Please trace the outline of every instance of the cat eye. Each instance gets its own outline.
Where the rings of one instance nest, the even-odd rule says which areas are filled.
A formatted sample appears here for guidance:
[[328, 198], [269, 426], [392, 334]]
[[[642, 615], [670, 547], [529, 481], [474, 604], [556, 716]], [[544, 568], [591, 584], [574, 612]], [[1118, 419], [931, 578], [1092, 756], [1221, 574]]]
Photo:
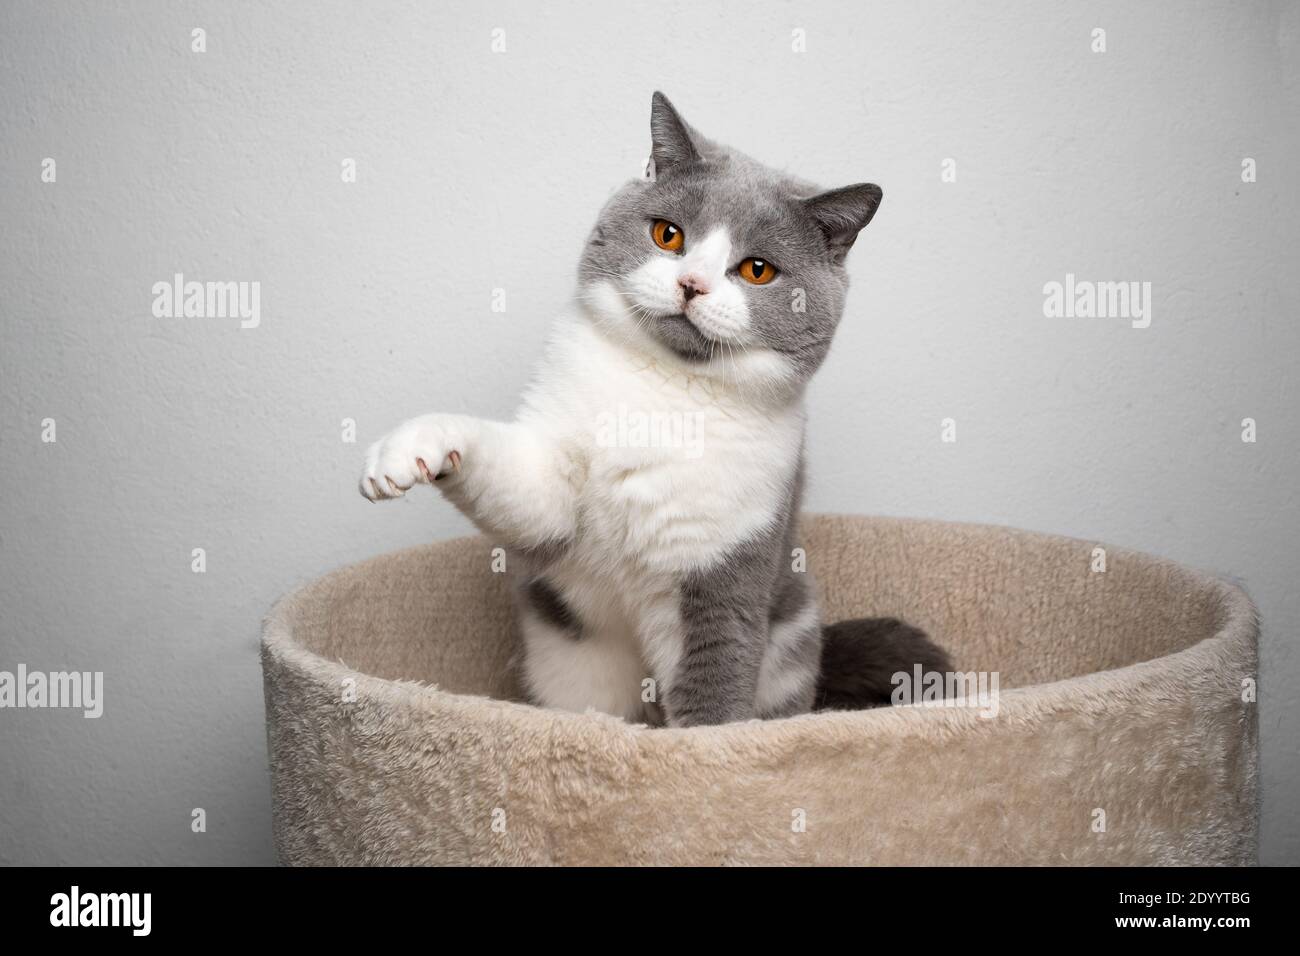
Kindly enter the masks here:
[[738, 271], [742, 278], [754, 285], [763, 285], [772, 281], [776, 276], [776, 267], [766, 260], [750, 257], [742, 261], [738, 267]]
[[684, 234], [678, 226], [664, 219], [656, 219], [652, 224], [651, 235], [656, 244], [662, 249], [673, 252], [679, 252], [684, 247]]

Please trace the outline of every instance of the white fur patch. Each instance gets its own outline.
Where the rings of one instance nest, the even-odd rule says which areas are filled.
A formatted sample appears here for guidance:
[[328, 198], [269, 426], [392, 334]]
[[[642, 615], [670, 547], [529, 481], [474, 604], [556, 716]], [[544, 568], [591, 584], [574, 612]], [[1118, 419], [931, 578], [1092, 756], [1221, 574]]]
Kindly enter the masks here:
[[618, 634], [594, 632], [578, 639], [537, 620], [525, 618], [521, 625], [524, 637], [524, 680], [533, 698], [557, 709], [580, 712], [591, 709], [621, 717], [632, 722], [646, 722], [648, 712], [641, 699], [641, 686], [647, 669], [641, 662], [635, 645], [619, 639]]

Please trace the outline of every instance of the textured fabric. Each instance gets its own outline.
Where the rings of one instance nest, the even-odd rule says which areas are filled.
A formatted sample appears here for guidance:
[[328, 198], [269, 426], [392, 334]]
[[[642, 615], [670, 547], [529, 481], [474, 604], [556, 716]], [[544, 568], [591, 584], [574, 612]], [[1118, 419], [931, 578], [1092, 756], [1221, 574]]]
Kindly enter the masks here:
[[288, 864], [1238, 864], [1254, 862], [1257, 849], [1257, 717], [1242, 684], [1256, 675], [1258, 620], [1248, 596], [1232, 585], [1151, 556], [1107, 547], [1105, 572], [1092, 571], [1094, 544], [1002, 528], [895, 519], [806, 516], [800, 540], [822, 595], [825, 620], [889, 614], [919, 625], [950, 651], [959, 671], [998, 671], [1001, 692], [996, 717], [981, 717], [978, 708], [908, 706], [691, 729], [649, 729], [601, 715], [551, 712], [520, 703], [511, 663], [517, 644], [505, 574], [493, 572], [490, 541], [469, 537], [387, 555], [332, 573], [282, 600], [265, 622], [263, 657], [277, 853]]

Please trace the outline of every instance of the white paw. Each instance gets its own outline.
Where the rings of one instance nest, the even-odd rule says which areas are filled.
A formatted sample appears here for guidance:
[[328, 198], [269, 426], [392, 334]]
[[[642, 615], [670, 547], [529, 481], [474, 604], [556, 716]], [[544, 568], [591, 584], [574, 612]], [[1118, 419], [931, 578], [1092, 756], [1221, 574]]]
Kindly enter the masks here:
[[457, 447], [458, 437], [452, 429], [432, 418], [427, 417], [409, 420], [369, 448], [359, 484], [360, 494], [372, 501], [400, 497], [417, 483], [429, 483], [459, 470], [461, 458]]

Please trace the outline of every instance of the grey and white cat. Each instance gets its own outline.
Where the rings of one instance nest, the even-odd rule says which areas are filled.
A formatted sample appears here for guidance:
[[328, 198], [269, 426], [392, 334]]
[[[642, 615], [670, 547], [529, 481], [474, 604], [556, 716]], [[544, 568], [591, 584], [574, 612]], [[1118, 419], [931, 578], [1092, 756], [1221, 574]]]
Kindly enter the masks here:
[[433, 483], [496, 544], [508, 547], [523, 638], [522, 678], [532, 701], [577, 712], [591, 708], [638, 722], [684, 726], [796, 715], [815, 708], [887, 704], [895, 671], [948, 670], [946, 655], [919, 631], [889, 618], [822, 626], [811, 575], [793, 569], [804, 462], [804, 388], [825, 357], [843, 310], [848, 283], [844, 258], [882, 200], [879, 187], [863, 183], [825, 192], [705, 139], [684, 122], [661, 92], [652, 99], [652, 155], [646, 178], [626, 183], [603, 208], [582, 255], [575, 306], [557, 322], [547, 351], [512, 423], [433, 413], [406, 422], [370, 448], [359, 487], [369, 500], [398, 497], [417, 483]]

